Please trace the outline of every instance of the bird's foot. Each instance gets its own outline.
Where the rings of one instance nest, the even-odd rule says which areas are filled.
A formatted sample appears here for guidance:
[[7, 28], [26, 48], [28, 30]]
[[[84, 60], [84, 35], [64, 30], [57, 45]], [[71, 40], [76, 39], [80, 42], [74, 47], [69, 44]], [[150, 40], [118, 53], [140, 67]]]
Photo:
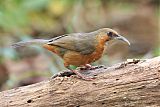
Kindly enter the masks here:
[[78, 76], [84, 80], [90, 81], [95, 79], [95, 77], [89, 77], [82, 74], [77, 71], [79, 70], [72, 70], [72, 72], [73, 72]]
[[[92, 66], [87, 64], [87, 68], [86, 66], [77, 68], [76, 70], [73, 70], [69, 68], [68, 67], [69, 71], [67, 71], [61, 72], [52, 76], [51, 78], [62, 77], [66, 76], [69, 77], [72, 75], [76, 75], [75, 74], [84, 80], [94, 80], [95, 79], [94, 75], [95, 76], [98, 74], [91, 71], [94, 71], [95, 69], [104, 68], [104, 65]], [[85, 76], [89, 74], [89, 75], [93, 75], [91, 76]], [[83, 73], [80, 73], [81, 72]]]

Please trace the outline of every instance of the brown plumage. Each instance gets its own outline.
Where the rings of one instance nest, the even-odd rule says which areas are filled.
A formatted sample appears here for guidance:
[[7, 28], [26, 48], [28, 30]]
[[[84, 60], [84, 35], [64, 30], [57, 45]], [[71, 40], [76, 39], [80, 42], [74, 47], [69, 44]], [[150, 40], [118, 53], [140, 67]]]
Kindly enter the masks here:
[[[47, 40], [37, 39], [25, 42], [19, 42], [15, 44], [11, 45], [14, 47], [27, 46], [33, 44], [42, 44], [43, 47], [51, 51], [61, 57], [64, 61], [64, 66], [70, 69], [69, 67], [70, 65], [83, 66], [89, 66], [87, 65], [101, 58], [103, 54], [106, 42], [112, 40], [112, 39], [116, 39], [124, 41], [130, 44], [128, 40], [121, 36], [115, 31], [111, 29], [107, 28], [103, 28], [96, 31], [88, 33], [77, 33], [67, 34], [53, 38], [49, 40]], [[71, 70], [75, 73], [82, 78], [86, 80], [90, 80], [91, 79], [81, 74], [76, 70]]]

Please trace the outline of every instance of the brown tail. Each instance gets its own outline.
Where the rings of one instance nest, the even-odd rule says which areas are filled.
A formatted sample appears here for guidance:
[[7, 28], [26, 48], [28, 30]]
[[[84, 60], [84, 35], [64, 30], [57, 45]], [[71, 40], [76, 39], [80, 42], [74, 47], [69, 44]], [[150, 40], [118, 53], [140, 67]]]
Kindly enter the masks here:
[[32, 45], [42, 45], [46, 43], [48, 43], [49, 40], [39, 39], [36, 39], [28, 41], [23, 41], [13, 44], [12, 45], [13, 48], [15, 48], [27, 46]]

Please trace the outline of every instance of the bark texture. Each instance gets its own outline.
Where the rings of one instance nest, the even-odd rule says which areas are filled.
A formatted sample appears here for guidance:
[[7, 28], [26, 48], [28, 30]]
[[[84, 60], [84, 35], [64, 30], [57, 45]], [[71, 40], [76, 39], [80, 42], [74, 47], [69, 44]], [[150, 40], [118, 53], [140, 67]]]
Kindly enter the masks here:
[[88, 75], [93, 73], [96, 74], [96, 79], [92, 81], [87, 81], [79, 79], [75, 74], [69, 77], [55, 77], [55, 78], [31, 85], [17, 88], [6, 91], [0, 92], [0, 106], [3, 107], [29, 107], [27, 106], [34, 107], [114, 107], [160, 107], [160, 57], [156, 57], [156, 58], [144, 60], [138, 61], [140, 60], [129, 60], [125, 62], [106, 68], [107, 67], [102, 67], [95, 70], [90, 70], [93, 72]]

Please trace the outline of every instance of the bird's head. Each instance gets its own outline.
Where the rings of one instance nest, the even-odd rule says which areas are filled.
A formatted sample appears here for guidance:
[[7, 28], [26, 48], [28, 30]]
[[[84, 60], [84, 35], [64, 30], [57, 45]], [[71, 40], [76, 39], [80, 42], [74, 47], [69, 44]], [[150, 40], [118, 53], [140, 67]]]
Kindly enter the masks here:
[[112, 40], [120, 40], [127, 43], [129, 46], [130, 44], [130, 42], [124, 37], [119, 34], [114, 30], [109, 28], [103, 28], [98, 30], [98, 35], [99, 33], [102, 37], [102, 39], [103, 37], [105, 42]]

